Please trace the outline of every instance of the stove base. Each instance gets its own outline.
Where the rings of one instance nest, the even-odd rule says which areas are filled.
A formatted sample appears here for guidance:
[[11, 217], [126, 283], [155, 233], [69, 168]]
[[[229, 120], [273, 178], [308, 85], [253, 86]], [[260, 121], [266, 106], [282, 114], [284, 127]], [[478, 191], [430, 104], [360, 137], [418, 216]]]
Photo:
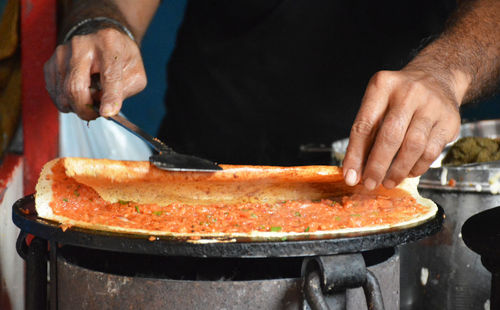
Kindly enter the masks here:
[[[61, 255], [57, 257], [57, 301], [59, 310], [80, 308], [85, 309], [267, 309], [310, 309], [304, 302], [302, 290], [303, 279], [299, 277], [289, 278], [239, 280], [228, 281], [223, 278], [217, 281], [208, 280], [192, 280], [156, 278], [141, 276], [130, 276], [94, 270], [74, 264]], [[377, 276], [380, 285], [386, 309], [399, 309], [399, 254], [397, 250], [390, 258], [367, 268]], [[347, 309], [365, 310], [366, 304], [363, 289], [347, 289], [346, 300]]]

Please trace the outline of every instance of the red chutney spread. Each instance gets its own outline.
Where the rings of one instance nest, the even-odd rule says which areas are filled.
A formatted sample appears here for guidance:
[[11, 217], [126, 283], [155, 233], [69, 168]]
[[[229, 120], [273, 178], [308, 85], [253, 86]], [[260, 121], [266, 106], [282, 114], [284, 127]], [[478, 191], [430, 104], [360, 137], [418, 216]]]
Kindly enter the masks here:
[[370, 227], [403, 222], [413, 219], [426, 212], [428, 208], [417, 203], [412, 197], [397, 195], [392, 197], [377, 195], [354, 195], [317, 200], [284, 201], [276, 203], [263, 203], [194, 205], [190, 204], [175, 203], [165, 206], [150, 204], [139, 204], [132, 201], [120, 201], [113, 203], [103, 200], [96, 191], [89, 187], [78, 183], [64, 173], [64, 167], [60, 164], [53, 166], [53, 200], [49, 203], [54, 213], [74, 220], [119, 227], [178, 233], [247, 233], [253, 231], [270, 232], [304, 232], [327, 231], [349, 228]]

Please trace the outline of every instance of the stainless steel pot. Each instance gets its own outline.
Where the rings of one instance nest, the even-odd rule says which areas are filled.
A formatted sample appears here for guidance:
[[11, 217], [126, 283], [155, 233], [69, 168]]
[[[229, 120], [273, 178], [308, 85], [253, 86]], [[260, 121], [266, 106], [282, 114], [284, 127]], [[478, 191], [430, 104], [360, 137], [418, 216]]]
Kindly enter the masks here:
[[[442, 231], [433, 236], [418, 242], [402, 246], [400, 250], [401, 256], [401, 309], [489, 309], [490, 281], [491, 275], [482, 265], [479, 256], [467, 248], [461, 238], [461, 228], [466, 219], [479, 212], [500, 205], [500, 162], [495, 162], [455, 167], [441, 167], [441, 160], [447, 152], [446, 148], [441, 155], [433, 164], [431, 169], [421, 177], [419, 187], [421, 195], [431, 199], [444, 208], [446, 216]], [[464, 124], [461, 127], [460, 137], [472, 136], [496, 138], [500, 137], [500, 120], [490, 120]], [[332, 143], [332, 156], [338, 161], [347, 147], [347, 139]]]

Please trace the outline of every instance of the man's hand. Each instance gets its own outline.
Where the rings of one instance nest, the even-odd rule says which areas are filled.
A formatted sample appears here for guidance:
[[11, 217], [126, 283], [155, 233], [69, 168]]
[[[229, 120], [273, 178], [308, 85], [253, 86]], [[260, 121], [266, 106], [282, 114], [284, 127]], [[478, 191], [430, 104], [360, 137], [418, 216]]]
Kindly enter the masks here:
[[344, 177], [348, 185], [354, 185], [362, 181], [366, 188], [371, 190], [381, 184], [388, 188], [392, 188], [408, 176], [417, 176], [425, 172], [432, 163], [438, 156], [446, 144], [454, 140], [458, 136], [460, 125], [460, 118], [457, 99], [455, 94], [445, 82], [424, 71], [412, 69], [404, 69], [400, 71], [380, 71], [373, 76], [368, 85], [360, 109], [352, 127], [349, 144], [344, 162]]
[[[95, 33], [73, 37], [69, 42], [58, 46], [50, 59], [45, 63], [44, 70], [47, 90], [59, 110], [63, 112], [73, 111], [81, 118], [85, 120], [92, 120], [99, 116], [93, 109], [93, 100], [98, 99], [101, 103], [99, 113], [104, 116], [116, 115], [120, 110], [124, 99], [137, 93], [145, 88], [147, 81], [139, 48], [135, 42], [122, 32], [112, 28], [106, 28]], [[100, 98], [96, 98], [96, 91], [90, 88], [92, 74], [99, 74], [103, 94]]]
[[354, 185], [362, 181], [367, 189], [373, 189], [382, 183], [386, 188], [392, 188], [408, 176], [417, 176], [425, 172], [447, 143], [452, 141], [459, 132], [460, 120], [458, 109], [459, 105], [475, 100], [496, 90], [500, 81], [500, 28], [498, 24], [500, 17], [500, 0], [477, 0], [475, 1], [460, 1], [459, 6], [448, 22], [447, 27], [440, 37], [425, 48], [402, 70], [393, 72], [385, 71], [378, 72], [369, 82], [359, 111], [352, 128], [349, 144], [344, 162], [344, 177], [348, 185]]

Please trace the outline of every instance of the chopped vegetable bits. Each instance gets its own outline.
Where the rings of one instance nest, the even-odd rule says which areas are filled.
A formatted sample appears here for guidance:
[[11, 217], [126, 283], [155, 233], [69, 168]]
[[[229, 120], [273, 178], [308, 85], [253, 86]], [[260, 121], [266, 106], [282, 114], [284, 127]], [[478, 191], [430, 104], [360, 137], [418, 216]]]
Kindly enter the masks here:
[[284, 201], [273, 203], [212, 204], [206, 205], [199, 205], [176, 203], [164, 206], [153, 204], [139, 204], [132, 201], [119, 200], [114, 203], [106, 202], [91, 188], [78, 183], [73, 179], [65, 175], [64, 171], [55, 171], [63, 166], [55, 166], [52, 187], [54, 198], [50, 203], [54, 213], [68, 218], [92, 223], [122, 227], [179, 233], [246, 233], [254, 231], [277, 233], [289, 232], [310, 233], [318, 231], [332, 231], [341, 229], [377, 226], [408, 221], [427, 211], [427, 207], [420, 205], [411, 197], [354, 194], [350, 196], [332, 197], [328, 199]]

